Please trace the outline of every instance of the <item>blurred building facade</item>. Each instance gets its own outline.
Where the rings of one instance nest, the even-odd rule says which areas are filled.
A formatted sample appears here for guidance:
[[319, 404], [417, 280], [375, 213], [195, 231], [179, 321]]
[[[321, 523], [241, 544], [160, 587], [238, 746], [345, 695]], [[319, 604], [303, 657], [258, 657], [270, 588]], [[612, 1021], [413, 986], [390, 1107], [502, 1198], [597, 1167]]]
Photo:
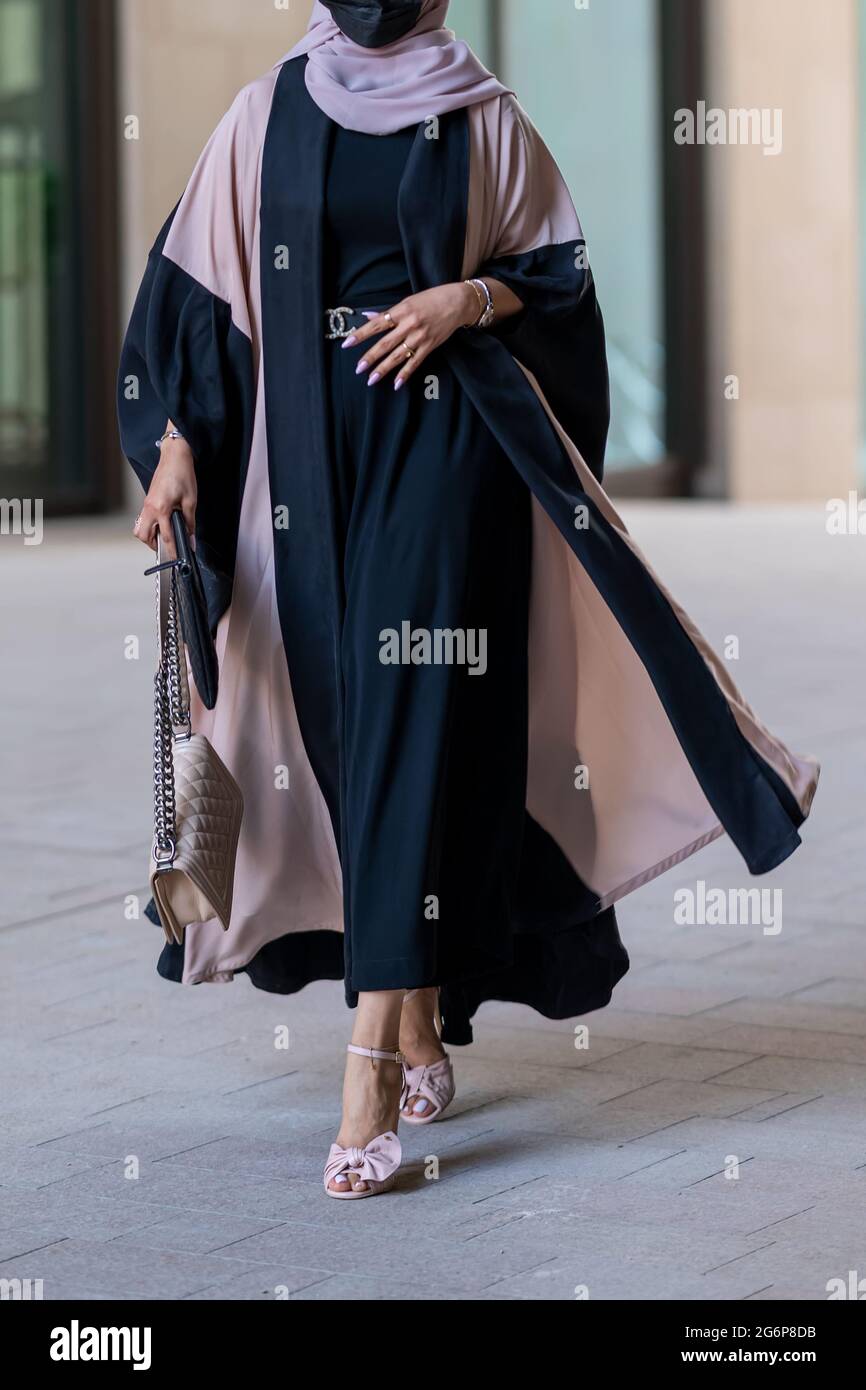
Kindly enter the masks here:
[[[843, 496], [863, 483], [866, 273], [866, 157], [860, 136], [866, 104], [866, 0], [531, 0], [452, 0], [450, 23], [514, 89], [560, 160], [582, 219], [608, 325], [614, 405], [608, 476], [613, 493], [727, 497], [737, 500], [800, 500]], [[307, 26], [307, 0], [0, 0], [0, 496], [40, 496], [53, 511], [96, 511], [121, 506], [126, 490], [113, 428], [114, 366], [119, 336], [154, 236], [182, 191], [197, 154], [239, 87], [277, 61]]]

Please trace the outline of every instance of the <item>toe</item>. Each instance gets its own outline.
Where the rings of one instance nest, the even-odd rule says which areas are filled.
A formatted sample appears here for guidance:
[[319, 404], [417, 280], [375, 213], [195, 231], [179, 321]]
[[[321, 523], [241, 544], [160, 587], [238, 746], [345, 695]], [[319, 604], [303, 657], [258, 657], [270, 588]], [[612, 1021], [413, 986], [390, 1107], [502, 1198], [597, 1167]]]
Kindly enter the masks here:
[[421, 1118], [430, 1112], [432, 1107], [427, 1099], [416, 1095], [409, 1098], [402, 1112], [405, 1117], [410, 1118], [416, 1117]]

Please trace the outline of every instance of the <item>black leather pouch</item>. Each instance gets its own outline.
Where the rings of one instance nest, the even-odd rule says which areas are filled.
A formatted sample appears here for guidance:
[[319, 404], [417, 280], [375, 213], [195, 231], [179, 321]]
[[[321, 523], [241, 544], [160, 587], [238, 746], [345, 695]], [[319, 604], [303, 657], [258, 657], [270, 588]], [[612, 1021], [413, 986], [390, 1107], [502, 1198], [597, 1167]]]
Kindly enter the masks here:
[[178, 563], [174, 571], [181, 630], [195, 687], [205, 707], [209, 710], [215, 707], [218, 690], [218, 659], [208, 617], [208, 609], [199, 565], [190, 541], [182, 513], [178, 510], [172, 514], [172, 528]]

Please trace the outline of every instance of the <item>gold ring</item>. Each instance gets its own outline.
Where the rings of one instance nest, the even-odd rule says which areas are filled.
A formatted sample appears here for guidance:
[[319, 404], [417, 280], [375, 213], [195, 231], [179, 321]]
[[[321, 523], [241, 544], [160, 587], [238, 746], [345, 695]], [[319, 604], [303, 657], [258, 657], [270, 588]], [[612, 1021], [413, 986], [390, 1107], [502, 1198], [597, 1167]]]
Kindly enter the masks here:
[[407, 361], [413, 359], [415, 354], [413, 350], [409, 347], [408, 343], [404, 342], [402, 346], [405, 348], [407, 355]]
[[389, 323], [392, 328], [396, 326], [391, 313], [388, 311], [386, 311], [383, 316]]

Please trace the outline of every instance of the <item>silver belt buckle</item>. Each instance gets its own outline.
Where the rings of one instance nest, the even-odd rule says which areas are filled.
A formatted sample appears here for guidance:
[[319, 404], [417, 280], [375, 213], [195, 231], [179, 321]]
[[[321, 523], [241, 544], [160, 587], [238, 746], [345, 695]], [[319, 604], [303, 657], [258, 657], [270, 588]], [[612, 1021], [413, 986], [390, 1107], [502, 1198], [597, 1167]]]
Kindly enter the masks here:
[[346, 323], [345, 316], [353, 314], [355, 310], [347, 306], [341, 306], [335, 309], [326, 310], [330, 330], [326, 335], [327, 340], [333, 340], [345, 338], [353, 331]]

